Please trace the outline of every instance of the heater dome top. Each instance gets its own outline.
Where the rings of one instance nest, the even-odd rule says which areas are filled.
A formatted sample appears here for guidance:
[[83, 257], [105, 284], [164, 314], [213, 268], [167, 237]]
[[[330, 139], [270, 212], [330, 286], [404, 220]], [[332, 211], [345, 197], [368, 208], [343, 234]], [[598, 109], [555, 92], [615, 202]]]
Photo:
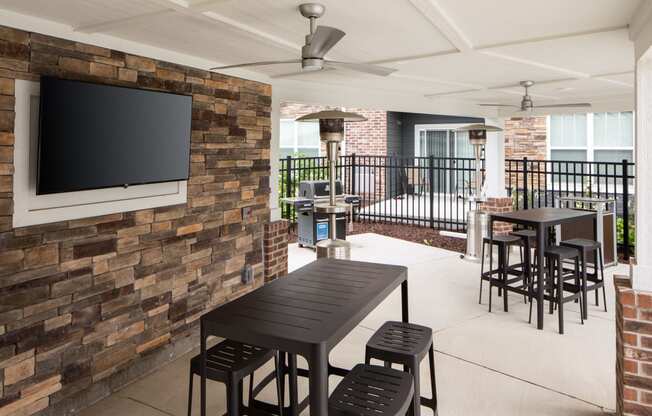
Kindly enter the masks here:
[[501, 128], [494, 126], [482, 124], [471, 124], [473, 125], [469, 125], [458, 128], [457, 131], [461, 132], [468, 131], [482, 131], [493, 132], [504, 131]]
[[304, 122], [307, 121], [315, 121], [327, 119], [342, 119], [348, 122], [355, 122], [366, 121], [367, 119], [361, 115], [351, 112], [347, 112], [336, 110], [326, 110], [305, 115], [296, 119], [296, 121]]

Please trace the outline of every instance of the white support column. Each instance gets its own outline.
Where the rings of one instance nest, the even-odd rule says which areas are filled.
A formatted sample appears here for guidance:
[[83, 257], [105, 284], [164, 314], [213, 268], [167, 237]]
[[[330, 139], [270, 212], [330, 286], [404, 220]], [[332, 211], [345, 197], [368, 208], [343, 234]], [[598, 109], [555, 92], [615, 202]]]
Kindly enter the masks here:
[[[489, 132], [487, 135], [487, 143], [485, 146], [485, 168], [486, 174], [485, 178], [486, 196], [490, 198], [500, 198], [507, 197], [507, 193], [505, 187], [505, 149], [504, 132]], [[495, 126], [504, 129], [504, 119], [486, 119], [484, 124]]]
[[272, 131], [270, 147], [270, 164], [271, 168], [270, 177], [270, 188], [271, 188], [269, 204], [270, 208], [270, 220], [275, 221], [281, 219], [281, 210], [278, 203], [279, 195], [279, 179], [280, 137], [280, 96], [272, 90], [271, 125]]
[[636, 229], [636, 265], [633, 269], [632, 284], [633, 288], [637, 290], [652, 291], [652, 233], [652, 218], [649, 214], [652, 210], [652, 178], [649, 174], [649, 170], [652, 165], [652, 120], [652, 47], [638, 59], [636, 70], [636, 147], [635, 151], [636, 171], [635, 203]]

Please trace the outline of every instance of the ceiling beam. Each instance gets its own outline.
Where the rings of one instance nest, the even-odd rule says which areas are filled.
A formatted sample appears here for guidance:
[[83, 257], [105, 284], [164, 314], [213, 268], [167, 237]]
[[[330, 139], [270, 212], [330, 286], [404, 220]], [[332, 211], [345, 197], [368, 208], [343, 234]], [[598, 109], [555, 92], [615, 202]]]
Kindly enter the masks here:
[[207, 2], [226, 1], [228, 0], [210, 0], [196, 4], [197, 10], [185, 0], [149, 0], [155, 3], [172, 9], [180, 14], [213, 24], [220, 24], [230, 29], [234, 29], [250, 38], [260, 41], [268, 45], [294, 52], [301, 50], [301, 46], [260, 30], [254, 27], [246, 25], [212, 11], [202, 11], [202, 6], [206, 7]]
[[[622, 30], [626, 30], [628, 26], [620, 26], [616, 27], [606, 27], [590, 31], [572, 32], [542, 37], [521, 39], [514, 41], [501, 43], [476, 46], [473, 50], [476, 51], [480, 51], [507, 46], [513, 46], [541, 42], [551, 40], [563, 39], [602, 33], [605, 33]], [[385, 59], [381, 61], [373, 62], [379, 64], [383, 64], [400, 63], [423, 59], [440, 56], [454, 55], [461, 52], [458, 50], [449, 50], [447, 51], [440, 51], [428, 54], [415, 55], [411, 56], [405, 56]]]
[[122, 27], [136, 25], [161, 16], [171, 15], [178, 11], [172, 5], [196, 12], [202, 12], [208, 9], [212, 6], [230, 0], [206, 0], [191, 4], [184, 0], [166, 0], [167, 3], [157, 2], [164, 9], [156, 11], [144, 13], [124, 18], [113, 19], [91, 24], [78, 26], [73, 28], [74, 31], [88, 34], [105, 32]]
[[436, 0], [408, 0], [458, 51], [463, 52], [468, 51], [473, 49], [473, 45], [468, 38]]
[[652, 18], [652, 2], [648, 1], [643, 1], [635, 11], [630, 20], [629, 31], [630, 40], [635, 41], [639, 35]]
[[548, 41], [566, 39], [597, 34], [628, 30], [628, 25], [612, 26], [590, 30], [574, 32], [567, 32], [553, 35], [529, 38], [492, 44], [479, 45], [474, 49], [479, 50], [493, 49], [510, 46], [516, 46], [524, 44], [536, 43]]
[[173, 10], [166, 9], [153, 12], [145, 13], [125, 18], [109, 20], [97, 23], [96, 23], [74, 27], [72, 31], [90, 34], [110, 31], [118, 28], [132, 25], [136, 25], [157, 17], [174, 14]]

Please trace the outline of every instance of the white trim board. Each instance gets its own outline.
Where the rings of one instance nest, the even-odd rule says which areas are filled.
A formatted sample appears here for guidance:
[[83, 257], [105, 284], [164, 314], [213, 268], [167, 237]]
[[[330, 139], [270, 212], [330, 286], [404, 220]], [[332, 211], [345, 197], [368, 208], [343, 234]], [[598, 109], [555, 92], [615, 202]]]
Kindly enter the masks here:
[[36, 195], [36, 149], [38, 137], [38, 119], [40, 87], [38, 82], [22, 80], [15, 80], [15, 131], [13, 188], [14, 202], [13, 227], [22, 227], [48, 223], [165, 206], [187, 203], [187, 181], [180, 181], [132, 186], [127, 188], [122, 187], [47, 195]]

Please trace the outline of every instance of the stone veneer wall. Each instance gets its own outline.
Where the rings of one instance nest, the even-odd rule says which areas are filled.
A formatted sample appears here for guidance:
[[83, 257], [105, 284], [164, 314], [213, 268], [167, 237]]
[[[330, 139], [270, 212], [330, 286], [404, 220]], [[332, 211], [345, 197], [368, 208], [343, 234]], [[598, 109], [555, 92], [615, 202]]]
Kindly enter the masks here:
[[[141, 375], [195, 347], [199, 315], [263, 283], [262, 226], [268, 220], [271, 86], [76, 42], [0, 27], [0, 416], [34, 414], [63, 415], [93, 403]], [[43, 75], [193, 95], [190, 179], [187, 204], [21, 228], [12, 229], [12, 189], [14, 126], [14, 79], [37, 80]], [[255, 284], [241, 285], [240, 271], [248, 263], [255, 268]]]
[[[533, 116], [531, 117], [514, 117], [505, 121], [505, 155], [506, 159], [522, 159], [526, 157], [530, 160], [543, 160], [547, 159], [547, 116]], [[516, 185], [518, 179], [518, 187], [523, 187], [523, 177], [512, 172], [511, 179], [506, 176], [506, 184], [511, 184]], [[529, 179], [534, 186], [538, 185], [539, 175], [532, 175]], [[506, 170], [510, 168], [509, 162], [506, 162]], [[515, 165], [510, 167], [514, 170], [517, 166]], [[522, 163], [518, 165], [522, 167]]]
[[616, 295], [616, 378], [617, 415], [646, 416], [652, 414], [652, 293], [636, 291], [631, 288], [631, 280], [626, 276], [614, 276]]
[[263, 251], [264, 265], [264, 276], [265, 282], [270, 281], [288, 274], [288, 230], [289, 224], [287, 220], [277, 220], [277, 221], [266, 223], [264, 227]]
[[525, 157], [534, 160], [544, 160], [547, 156], [547, 116], [535, 116], [533, 117], [514, 117], [505, 120], [505, 129], [504, 133], [505, 141], [505, 157], [508, 159], [521, 159]]

